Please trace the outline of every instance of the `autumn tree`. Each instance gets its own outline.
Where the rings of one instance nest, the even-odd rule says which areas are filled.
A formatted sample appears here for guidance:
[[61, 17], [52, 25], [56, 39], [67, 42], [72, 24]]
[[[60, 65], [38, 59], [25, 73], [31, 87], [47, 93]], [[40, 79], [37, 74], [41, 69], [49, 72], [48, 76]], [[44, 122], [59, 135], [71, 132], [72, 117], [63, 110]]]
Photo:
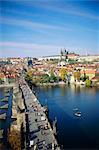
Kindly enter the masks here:
[[80, 70], [76, 70], [74, 73], [74, 77], [75, 81], [80, 81], [80, 79], [81, 75]]
[[62, 81], [66, 81], [67, 76], [67, 72], [66, 68], [61, 68], [59, 71], [60, 79], [61, 77]]
[[31, 70], [30, 68], [27, 73], [29, 76], [32, 76], [33, 72], [32, 68]]
[[19, 131], [14, 129], [12, 129], [8, 134], [8, 140], [10, 144], [12, 149], [15, 150], [21, 150], [21, 136]]
[[81, 74], [79, 69], [77, 72], [77, 80], [80, 81]]

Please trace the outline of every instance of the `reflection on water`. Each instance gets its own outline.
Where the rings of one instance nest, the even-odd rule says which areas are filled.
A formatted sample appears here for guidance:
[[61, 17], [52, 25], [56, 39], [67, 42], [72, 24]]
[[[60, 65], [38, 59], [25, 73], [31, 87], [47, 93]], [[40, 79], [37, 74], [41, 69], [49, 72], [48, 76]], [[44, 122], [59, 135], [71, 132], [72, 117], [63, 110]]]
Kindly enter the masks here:
[[[40, 102], [44, 105], [46, 105], [46, 98], [49, 110], [49, 116], [51, 120], [54, 120], [55, 117], [57, 117], [58, 129], [58, 133], [57, 135], [59, 143], [65, 148], [99, 148], [99, 89], [97, 88], [89, 88], [77, 86], [67, 86], [63, 85], [65, 86], [45, 87], [39, 88], [35, 88], [36, 94]], [[77, 107], [81, 112], [82, 116], [79, 118], [77, 118], [74, 114], [74, 113], [73, 109]]]
[[96, 94], [97, 91], [98, 93], [99, 89], [97, 86], [96, 88], [92, 87], [89, 88], [89, 87], [80, 86], [74, 85], [73, 84], [70, 88], [71, 91], [72, 89], [72, 92], [77, 93], [85, 92], [86, 94], [88, 91], [88, 94], [92, 94], [92, 95]]
[[65, 96], [66, 88], [66, 86], [63, 86], [60, 88], [61, 96]]

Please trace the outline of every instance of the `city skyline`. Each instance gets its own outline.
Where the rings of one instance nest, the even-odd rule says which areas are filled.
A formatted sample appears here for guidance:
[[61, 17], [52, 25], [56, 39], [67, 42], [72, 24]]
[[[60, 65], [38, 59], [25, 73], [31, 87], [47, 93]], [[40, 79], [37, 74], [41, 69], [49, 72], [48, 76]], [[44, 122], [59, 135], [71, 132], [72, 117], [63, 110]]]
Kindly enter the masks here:
[[12, 0], [8, 0], [6, 1], [1, 1], [0, 3], [1, 19], [0, 24], [1, 28], [0, 45], [0, 57], [19, 57], [32, 56], [34, 57], [51, 55], [59, 54], [61, 49], [61, 48], [65, 48], [80, 54], [87, 54], [85, 53], [94, 54], [99, 54], [99, 42], [98, 44], [99, 36], [99, 11], [98, 9], [99, 5], [98, 1], [69, 1], [61, 0], [63, 1], [58, 0], [50, 1], [41, 0], [33, 1], [20, 1], [16, 0], [13, 2]]

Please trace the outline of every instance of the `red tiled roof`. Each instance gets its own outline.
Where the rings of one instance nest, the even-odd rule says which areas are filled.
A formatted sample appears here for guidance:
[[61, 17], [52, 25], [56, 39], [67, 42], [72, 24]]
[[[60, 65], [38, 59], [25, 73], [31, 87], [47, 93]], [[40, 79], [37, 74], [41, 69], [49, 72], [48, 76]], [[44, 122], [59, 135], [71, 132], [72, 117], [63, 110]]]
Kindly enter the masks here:
[[86, 73], [87, 74], [95, 74], [96, 70], [94, 69], [88, 69], [86, 70], [81, 70], [80, 73], [82, 74]]
[[77, 54], [71, 53], [66, 56], [80, 56]]
[[92, 78], [92, 81], [96, 81], [99, 80], [99, 76], [96, 76]]
[[0, 74], [0, 78], [4, 78], [6, 76], [3, 74], [4, 73]]

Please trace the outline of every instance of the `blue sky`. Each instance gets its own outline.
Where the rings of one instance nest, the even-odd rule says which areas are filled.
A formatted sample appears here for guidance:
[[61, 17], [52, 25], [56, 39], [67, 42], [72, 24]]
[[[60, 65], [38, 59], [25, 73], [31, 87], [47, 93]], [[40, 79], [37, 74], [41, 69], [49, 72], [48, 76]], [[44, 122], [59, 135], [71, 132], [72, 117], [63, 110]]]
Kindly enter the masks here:
[[0, 57], [19, 57], [19, 56], [23, 57], [28, 56], [37, 57], [47, 55], [52, 55], [56, 54], [56, 55], [60, 53], [61, 48], [65, 48], [68, 50], [73, 51], [80, 54], [87, 54], [85, 53], [94, 54], [99, 54], [99, 4], [98, 0], [96, 1], [87, 1], [65, 0], [0, 0], [0, 27]]

